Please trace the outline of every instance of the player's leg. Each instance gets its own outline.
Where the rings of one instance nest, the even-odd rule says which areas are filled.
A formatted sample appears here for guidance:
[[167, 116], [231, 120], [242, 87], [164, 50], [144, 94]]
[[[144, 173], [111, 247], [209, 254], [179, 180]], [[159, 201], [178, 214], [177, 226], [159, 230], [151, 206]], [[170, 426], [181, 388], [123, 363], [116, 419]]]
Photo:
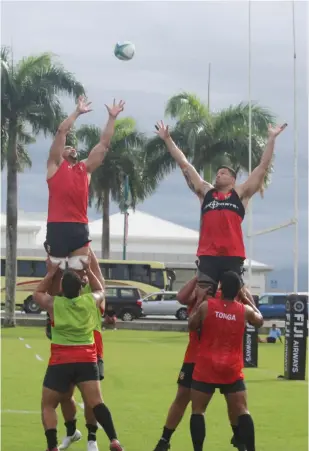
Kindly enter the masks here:
[[68, 263], [68, 267], [75, 270], [83, 270], [83, 266], [82, 261], [87, 261], [89, 254], [89, 245], [91, 241], [89, 237], [89, 228], [87, 224], [72, 223], [70, 227], [69, 252]]
[[64, 419], [66, 430], [66, 435], [58, 449], [62, 450], [67, 449], [73, 443], [80, 440], [82, 436], [81, 432], [76, 428], [76, 421], [77, 423], [76, 416], [77, 412], [76, 405], [73, 395], [74, 389], [74, 385], [72, 385], [68, 393], [62, 395], [60, 402], [62, 414]]
[[204, 256], [200, 256], [196, 263], [197, 265], [197, 280], [196, 294], [198, 303], [202, 302], [207, 294], [210, 295], [215, 295], [218, 286], [219, 280], [219, 274], [217, 265], [218, 257]]
[[85, 403], [91, 408], [97, 421], [103, 428], [110, 441], [110, 451], [124, 451], [118, 440], [111, 413], [106, 405], [104, 404], [101, 392], [99, 377], [99, 371], [97, 363], [75, 363], [76, 371], [76, 382], [80, 390]]
[[190, 363], [184, 363], [181, 369], [177, 383], [178, 383], [178, 389], [174, 400], [170, 407], [162, 435], [154, 451], [167, 451], [170, 447], [170, 440], [174, 432], [178, 426], [181, 421], [191, 397], [191, 387], [194, 364]]
[[[233, 417], [238, 417], [238, 436], [239, 440], [238, 449], [241, 451], [255, 451], [255, 433], [253, 420], [251, 416], [247, 407], [247, 394], [245, 385], [243, 380], [241, 378], [233, 384], [229, 384], [221, 387], [221, 392], [225, 395], [228, 407], [228, 410], [232, 413]], [[242, 448], [241, 445], [245, 445]]]
[[[226, 399], [227, 405], [227, 410], [230, 423], [232, 429], [233, 435], [230, 442], [236, 449], [237, 447], [237, 451], [246, 451], [244, 446], [241, 442], [240, 444], [239, 432], [238, 419], [238, 415], [234, 411], [229, 409], [227, 399]], [[226, 397], [226, 395], [225, 394], [225, 399]]]
[[57, 431], [57, 416], [56, 409], [61, 399], [61, 395], [69, 391], [70, 387], [70, 370], [67, 364], [62, 365], [54, 365], [48, 366], [45, 376], [43, 384], [41, 407], [42, 413], [42, 421], [44, 428], [47, 441], [48, 451], [56, 451], [58, 446]]
[[204, 415], [208, 405], [213, 395], [215, 388], [212, 384], [206, 384], [206, 383], [193, 380], [192, 382], [191, 395], [192, 408], [192, 412], [190, 420], [190, 429], [193, 446], [194, 451], [202, 451], [204, 442], [206, 437], [206, 425]]

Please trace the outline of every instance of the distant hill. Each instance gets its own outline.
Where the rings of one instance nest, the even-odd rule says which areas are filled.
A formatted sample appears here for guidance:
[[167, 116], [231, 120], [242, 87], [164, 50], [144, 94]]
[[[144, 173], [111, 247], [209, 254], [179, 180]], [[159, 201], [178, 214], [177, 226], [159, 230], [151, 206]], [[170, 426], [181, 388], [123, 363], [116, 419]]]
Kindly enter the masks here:
[[[266, 289], [272, 291], [276, 290], [277, 291], [293, 291], [293, 266], [272, 271], [268, 274], [266, 284]], [[303, 265], [299, 267], [298, 282], [298, 291], [308, 291], [308, 266]]]

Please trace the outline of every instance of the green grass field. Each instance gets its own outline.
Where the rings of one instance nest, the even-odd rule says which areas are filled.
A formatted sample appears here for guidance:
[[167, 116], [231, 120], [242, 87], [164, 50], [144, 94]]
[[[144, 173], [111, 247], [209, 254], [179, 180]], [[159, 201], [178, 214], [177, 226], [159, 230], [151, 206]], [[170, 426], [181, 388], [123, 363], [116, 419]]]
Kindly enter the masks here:
[[[167, 411], [176, 391], [176, 381], [187, 342], [186, 334], [166, 332], [128, 331], [104, 331], [106, 377], [102, 384], [103, 395], [112, 412], [120, 439], [127, 451], [152, 451], [160, 435], [165, 419]], [[2, 450], [7, 451], [42, 451], [46, 449], [45, 440], [40, 418], [40, 399], [42, 382], [49, 354], [49, 343], [41, 328], [16, 328], [2, 331]], [[308, 402], [307, 382], [277, 381], [276, 377], [283, 372], [283, 345], [279, 344], [273, 345], [261, 344], [259, 348], [259, 368], [245, 370], [249, 396], [249, 407], [255, 421], [258, 451], [306, 451], [308, 447], [307, 431], [308, 413], [307, 403]], [[218, 392], [207, 413], [207, 438], [205, 450], [226, 451], [235, 449], [229, 445], [231, 433], [226, 414], [224, 401]], [[188, 451], [192, 449], [189, 430], [189, 409], [172, 441], [172, 449], [178, 451]], [[72, 446], [72, 451], [86, 451], [86, 435], [82, 409], [78, 416], [78, 426], [84, 434], [83, 440]], [[108, 443], [102, 430], [97, 433], [100, 451], [108, 450]], [[59, 414], [59, 440], [64, 434], [63, 420]], [[40, 356], [44, 361], [37, 360], [36, 355]]]

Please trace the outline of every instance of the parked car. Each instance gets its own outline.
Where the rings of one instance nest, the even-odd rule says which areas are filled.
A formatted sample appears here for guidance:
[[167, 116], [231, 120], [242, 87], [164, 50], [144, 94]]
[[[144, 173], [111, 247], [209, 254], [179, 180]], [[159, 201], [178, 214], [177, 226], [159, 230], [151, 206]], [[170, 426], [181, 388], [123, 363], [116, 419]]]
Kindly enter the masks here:
[[145, 316], [157, 315], [158, 316], [176, 316], [177, 319], [182, 320], [187, 320], [188, 316], [186, 307], [178, 302], [176, 298], [177, 292], [168, 291], [160, 292], [153, 293], [149, 295], [142, 299], [142, 309]]
[[[258, 307], [262, 314], [265, 319], [285, 319], [286, 309], [286, 302], [288, 293], [277, 293], [271, 292], [269, 293], [265, 293], [261, 295], [258, 301]], [[306, 296], [307, 300], [307, 306], [308, 304], [308, 293], [297, 293], [301, 296]]]
[[131, 321], [135, 319], [139, 318], [143, 315], [142, 308], [141, 294], [138, 288], [133, 287], [115, 286], [108, 286], [105, 288], [106, 298], [106, 309], [112, 309], [115, 313], [116, 317], [121, 319], [124, 321]]

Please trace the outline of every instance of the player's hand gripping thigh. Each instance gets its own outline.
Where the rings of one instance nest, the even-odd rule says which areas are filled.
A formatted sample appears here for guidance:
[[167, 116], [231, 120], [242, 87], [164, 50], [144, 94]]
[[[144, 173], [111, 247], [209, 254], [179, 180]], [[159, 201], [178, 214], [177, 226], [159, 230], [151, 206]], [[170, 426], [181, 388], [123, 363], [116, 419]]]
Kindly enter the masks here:
[[191, 396], [192, 410], [192, 414], [204, 414], [209, 403], [213, 395], [211, 392], [211, 394], [202, 392], [192, 389], [191, 390]]
[[100, 381], [98, 380], [93, 380], [89, 381], [83, 382], [78, 383], [78, 387], [82, 395], [85, 404], [86, 404], [92, 409], [99, 404], [103, 403], [103, 400], [101, 392]]
[[249, 412], [247, 406], [247, 392], [246, 390], [238, 392], [225, 394], [225, 398], [227, 403], [228, 411], [228, 413], [230, 420], [233, 420], [234, 424], [238, 424], [234, 422], [239, 416], [250, 413]]

